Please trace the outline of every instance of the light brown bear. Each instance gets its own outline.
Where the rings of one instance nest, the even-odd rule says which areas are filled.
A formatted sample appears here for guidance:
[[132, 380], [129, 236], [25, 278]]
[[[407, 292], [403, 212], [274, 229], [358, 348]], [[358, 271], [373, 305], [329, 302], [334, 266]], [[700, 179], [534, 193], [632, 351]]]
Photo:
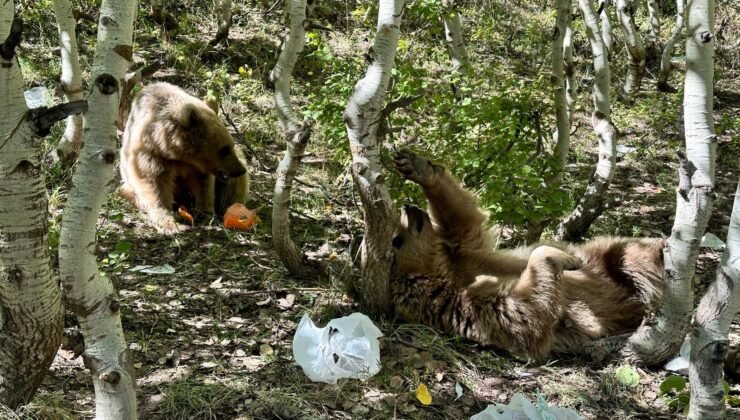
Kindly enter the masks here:
[[487, 217], [479, 208], [475, 196], [461, 187], [458, 181], [442, 167], [409, 151], [401, 151], [395, 158], [395, 167], [407, 179], [421, 185], [428, 200], [429, 213], [412, 206], [404, 206], [398, 233], [393, 240], [394, 257], [390, 292], [397, 311], [405, 321], [426, 324], [473, 341], [499, 348], [526, 359], [542, 361], [552, 352], [581, 352], [590, 341], [635, 330], [662, 298], [662, 249], [665, 241], [657, 239], [600, 238], [578, 245], [555, 243], [498, 251], [494, 250], [493, 239], [485, 227]]
[[144, 88], [134, 101], [125, 129], [120, 156], [120, 170], [123, 182], [121, 193], [147, 214], [150, 222], [160, 233], [171, 234], [186, 228], [176, 223], [172, 209], [174, 203], [187, 206], [197, 218], [223, 213], [228, 205], [245, 201], [249, 186], [249, 180], [242, 151], [234, 145], [233, 139], [215, 111], [204, 102], [190, 95], [180, 88], [166, 83], [155, 83]]

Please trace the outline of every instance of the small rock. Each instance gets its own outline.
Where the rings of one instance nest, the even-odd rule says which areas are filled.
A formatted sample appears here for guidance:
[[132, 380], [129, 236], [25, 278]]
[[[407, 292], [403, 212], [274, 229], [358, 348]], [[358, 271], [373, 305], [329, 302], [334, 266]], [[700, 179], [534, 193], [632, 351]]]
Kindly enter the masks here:
[[395, 389], [399, 389], [403, 386], [404, 382], [403, 378], [399, 376], [394, 376], [390, 378], [389, 384], [391, 388]]

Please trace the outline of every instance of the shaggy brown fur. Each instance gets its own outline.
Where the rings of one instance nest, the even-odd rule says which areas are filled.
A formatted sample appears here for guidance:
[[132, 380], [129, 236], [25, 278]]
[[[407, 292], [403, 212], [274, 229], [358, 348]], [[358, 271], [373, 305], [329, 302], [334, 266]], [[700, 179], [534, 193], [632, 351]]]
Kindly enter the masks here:
[[205, 103], [175, 86], [165, 83], [155, 83], [144, 88], [134, 101], [123, 138], [120, 170], [123, 182], [121, 192], [147, 214], [152, 225], [163, 233], [175, 233], [185, 227], [176, 223], [171, 208], [175, 202], [189, 208], [196, 217], [203, 218], [215, 213], [222, 214], [228, 205], [238, 202], [244, 203], [248, 190], [249, 180], [244, 163], [243, 153], [235, 146], [231, 136], [214, 111]]
[[659, 302], [662, 295], [662, 249], [665, 241], [657, 239], [599, 238], [581, 245], [552, 243], [495, 252], [491, 236], [484, 227], [487, 217], [479, 208], [474, 195], [460, 187], [459, 182], [443, 168], [408, 151], [402, 151], [395, 158], [395, 166], [403, 176], [421, 186], [429, 200], [429, 214], [413, 206], [404, 206], [398, 235], [393, 239], [394, 257], [391, 286], [392, 298], [401, 317], [408, 322], [423, 323], [486, 345], [491, 345], [521, 357], [541, 361], [551, 352], [580, 352], [587, 343], [599, 338], [633, 331]]

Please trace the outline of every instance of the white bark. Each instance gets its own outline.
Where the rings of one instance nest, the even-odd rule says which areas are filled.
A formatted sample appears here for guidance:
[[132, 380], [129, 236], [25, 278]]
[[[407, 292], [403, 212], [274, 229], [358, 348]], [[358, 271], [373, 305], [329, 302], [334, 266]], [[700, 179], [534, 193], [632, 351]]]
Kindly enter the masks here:
[[612, 50], [613, 42], [612, 29], [609, 18], [608, 10], [612, 3], [612, 0], [599, 0], [599, 8], [601, 11], [599, 18], [601, 26], [601, 32], [604, 45], [607, 50], [607, 52]]
[[631, 0], [616, 0], [617, 15], [624, 35], [624, 39], [628, 54], [629, 59], [628, 66], [628, 73], [623, 86], [623, 94], [628, 101], [632, 95], [639, 91], [644, 71], [645, 63], [645, 52], [643, 44], [634, 22], [634, 5]]
[[594, 175], [586, 190], [573, 211], [559, 225], [555, 236], [558, 240], [573, 241], [579, 239], [586, 233], [593, 222], [604, 210], [606, 192], [613, 176], [616, 165], [616, 143], [617, 131], [610, 119], [610, 95], [609, 86], [610, 76], [608, 56], [608, 51], [604, 43], [599, 26], [597, 16], [592, 7], [591, 0], [578, 0], [583, 15], [587, 34], [592, 48], [595, 79], [593, 90], [593, 96], [594, 110], [592, 116], [592, 123], [594, 131], [599, 141], [599, 158]]
[[660, 35], [660, 13], [659, 6], [657, 0], [647, 0], [647, 5], [649, 17], [649, 22], [648, 39], [652, 44], [656, 44]]
[[700, 241], [705, 231], [711, 213], [715, 171], [716, 139], [713, 122], [713, 61], [714, 45], [713, 39], [714, 17], [713, 0], [694, 0], [689, 4], [688, 33], [686, 45], [687, 68], [685, 77], [683, 106], [686, 148], [686, 159], [680, 167], [676, 214], [671, 236], [664, 251], [665, 279], [663, 300], [655, 318], [644, 325], [631, 337], [624, 351], [625, 355], [638, 362], [653, 364], [661, 362], [677, 352], [687, 331], [694, 301], [692, 284]]
[[683, 29], [684, 21], [684, 0], [676, 0], [677, 7], [676, 22], [675, 26], [668, 40], [667, 40], [662, 52], [660, 68], [657, 85], [659, 90], [667, 92], [673, 90], [668, 83], [668, 79], [672, 70], [671, 59], [675, 44], [680, 36]]
[[557, 0], [556, 5], [556, 25], [552, 32], [552, 39], [551, 82], [553, 93], [556, 122], [555, 143], [555, 155], [559, 165], [551, 181], [557, 183], [561, 178], [568, 156], [570, 137], [570, 121], [566, 90], [564, 63], [564, 39], [569, 27], [571, 0]]
[[303, 277], [313, 277], [317, 272], [314, 268], [307, 265], [305, 257], [291, 238], [289, 210], [293, 182], [311, 134], [311, 129], [307, 124], [296, 116], [292, 108], [290, 91], [292, 71], [305, 42], [306, 0], [289, 0], [286, 4], [289, 20], [289, 32], [286, 36], [276, 65], [269, 76], [275, 87], [275, 107], [283, 134], [287, 144], [286, 152], [276, 171], [276, 180], [273, 195], [272, 226], [273, 241], [277, 254], [290, 273]]
[[385, 96], [395, 59], [404, 0], [380, 0], [379, 5], [377, 34], [370, 55], [370, 63], [364, 78], [358, 81], [350, 98], [344, 114], [353, 161], [352, 166], [353, 175], [364, 208], [365, 234], [361, 252], [361, 260], [363, 280], [362, 288], [366, 307], [374, 313], [390, 313], [391, 307], [388, 293], [391, 261], [391, 244], [397, 221], [397, 216], [386, 185], [380, 158], [381, 147], [378, 134], [379, 122]]
[[566, 87], [566, 100], [569, 120], [572, 124], [578, 86], [577, 86], [575, 70], [575, 63], [573, 59], [573, 15], [571, 14], [568, 20], [568, 24], [566, 30], [563, 41], [563, 56]]
[[[78, 52], [75, 29], [76, 21], [73, 15], [72, 5], [69, 0], [54, 0], [54, 10], [57, 22], [60, 39], [61, 55], [61, 75], [60, 82], [68, 102], [78, 101], [84, 99], [84, 92], [82, 86], [80, 62]], [[67, 118], [67, 124], [63, 135], [57, 147], [57, 153], [59, 157], [68, 162], [74, 161], [78, 155], [82, 140], [83, 120], [82, 115], [73, 115]]]
[[693, 324], [691, 343], [692, 350], [689, 371], [691, 398], [688, 419], [724, 419], [725, 409], [723, 378], [723, 366], [729, 347], [728, 333], [732, 322], [740, 307], [740, 293], [737, 292], [740, 287], [740, 181], [737, 188], [726, 242], [727, 246], [716, 274], [716, 279], [709, 287], [698, 306]]
[[36, 124], [26, 106], [23, 91], [23, 78], [14, 52], [15, 42], [12, 37], [20, 41], [20, 20], [16, 23], [13, 33], [9, 36], [15, 5], [13, 1], [0, 2], [0, 99], [0, 169], [0, 404], [14, 408], [30, 399], [47, 372], [62, 339], [63, 317], [60, 288], [52, 270], [48, 243], [47, 214], [47, 199], [40, 154], [41, 142]]
[[215, 0], [215, 11], [217, 16], [218, 24], [217, 32], [213, 39], [210, 41], [211, 45], [216, 45], [227, 38], [232, 24], [232, 0]]
[[96, 419], [130, 419], [136, 417], [133, 371], [121, 325], [120, 306], [109, 278], [100, 276], [96, 265], [96, 224], [99, 211], [112, 187], [116, 152], [116, 121], [118, 113], [120, 86], [131, 59], [133, 23], [137, 6], [137, 1], [102, 0], [96, 48], [92, 70], [92, 85], [88, 100], [90, 111], [85, 115], [86, 123], [83, 146], [64, 212], [59, 249], [60, 271], [68, 305], [76, 313], [86, 344], [83, 358], [92, 375], [96, 398]]
[[469, 69], [469, 59], [466, 47], [464, 42], [462, 24], [459, 12], [455, 0], [442, 0], [443, 12], [443, 20], [445, 28], [445, 39], [453, 70], [457, 71], [463, 74], [467, 73]]

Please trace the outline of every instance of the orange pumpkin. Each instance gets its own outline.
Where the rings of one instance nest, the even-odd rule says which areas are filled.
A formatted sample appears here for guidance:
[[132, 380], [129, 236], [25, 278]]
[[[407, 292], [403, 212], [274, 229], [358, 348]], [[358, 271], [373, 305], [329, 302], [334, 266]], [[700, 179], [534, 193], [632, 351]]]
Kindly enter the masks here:
[[194, 224], [194, 220], [193, 217], [184, 206], [180, 206], [177, 213], [179, 217], [185, 221], [186, 222], [192, 225]]
[[255, 226], [260, 220], [257, 212], [261, 209], [259, 208], [253, 210], [247, 209], [242, 203], [235, 203], [228, 208], [224, 216], [224, 225], [226, 228], [238, 230], [247, 230]]

